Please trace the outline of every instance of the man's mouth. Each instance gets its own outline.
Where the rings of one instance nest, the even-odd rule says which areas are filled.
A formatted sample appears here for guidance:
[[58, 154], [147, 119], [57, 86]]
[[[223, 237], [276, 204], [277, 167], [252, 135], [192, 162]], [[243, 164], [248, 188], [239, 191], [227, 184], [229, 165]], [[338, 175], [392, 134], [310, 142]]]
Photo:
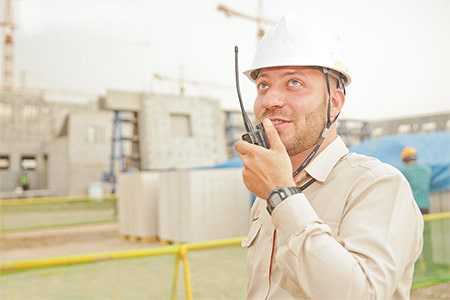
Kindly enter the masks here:
[[288, 120], [279, 118], [269, 118], [276, 129], [280, 129], [284, 128], [287, 124], [292, 123]]

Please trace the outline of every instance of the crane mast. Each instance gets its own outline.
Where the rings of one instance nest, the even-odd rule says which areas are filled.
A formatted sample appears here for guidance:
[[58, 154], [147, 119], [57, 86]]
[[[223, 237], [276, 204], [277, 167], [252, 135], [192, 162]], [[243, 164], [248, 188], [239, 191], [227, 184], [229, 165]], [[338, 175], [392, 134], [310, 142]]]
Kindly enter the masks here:
[[0, 22], [0, 26], [3, 27], [3, 47], [2, 82], [2, 88], [5, 90], [12, 90], [14, 86], [13, 80], [14, 76], [14, 37], [14, 32], [15, 26], [13, 18], [13, 11], [12, 0], [4, 0], [4, 18], [2, 22]]

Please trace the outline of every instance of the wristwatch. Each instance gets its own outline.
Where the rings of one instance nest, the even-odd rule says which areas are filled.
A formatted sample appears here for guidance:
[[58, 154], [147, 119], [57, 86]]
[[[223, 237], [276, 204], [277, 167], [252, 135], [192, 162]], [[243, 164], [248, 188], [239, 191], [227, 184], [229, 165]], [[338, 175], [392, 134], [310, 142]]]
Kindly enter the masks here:
[[276, 207], [278, 205], [291, 195], [297, 194], [302, 192], [302, 191], [299, 187], [293, 186], [295, 187], [278, 187], [273, 190], [270, 194], [267, 200], [267, 204], [266, 208], [270, 215], [273, 211]]

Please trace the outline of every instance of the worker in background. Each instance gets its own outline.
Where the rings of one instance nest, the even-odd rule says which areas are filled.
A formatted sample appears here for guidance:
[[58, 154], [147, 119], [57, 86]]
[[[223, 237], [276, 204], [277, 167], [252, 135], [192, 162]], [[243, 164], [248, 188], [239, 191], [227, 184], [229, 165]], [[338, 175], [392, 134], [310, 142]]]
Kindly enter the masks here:
[[19, 184], [23, 191], [25, 191], [29, 190], [29, 178], [27, 173], [25, 172], [23, 172], [19, 177]]
[[[406, 180], [398, 170], [373, 158], [351, 153], [337, 134], [335, 122], [346, 100], [346, 88], [351, 82], [350, 74], [344, 66], [332, 39], [327, 33], [331, 28], [321, 26], [321, 18], [316, 16], [314, 24], [302, 24], [303, 18], [292, 16], [283, 18], [261, 41], [256, 51], [253, 65], [245, 73], [255, 84], [257, 93], [254, 108], [255, 118], [263, 123], [270, 145], [270, 150], [241, 140], [235, 146], [244, 164], [243, 179], [248, 189], [258, 196], [251, 210], [249, 234], [241, 246], [248, 248], [248, 299], [291, 299], [342, 300], [369, 299], [390, 300], [409, 299], [415, 262], [421, 253], [423, 220]], [[377, 93], [383, 93], [382, 86], [377, 86]]]
[[[430, 167], [428, 165], [417, 163], [417, 152], [415, 148], [407, 146], [401, 150], [401, 158], [403, 162], [403, 166], [399, 168], [408, 181], [411, 187], [415, 200], [423, 215], [430, 213], [430, 202], [429, 198], [432, 172]], [[424, 231], [424, 243], [422, 255], [418, 264], [419, 272], [429, 274], [433, 274], [432, 233], [431, 227], [429, 224], [425, 224]]]
[[406, 146], [408, 147], [404, 147], [401, 153], [401, 158], [404, 164], [400, 169], [401, 171], [408, 181], [411, 187], [416, 202], [420, 209], [423, 214], [428, 214], [430, 211], [430, 202], [429, 198], [432, 172], [430, 167], [424, 164], [417, 163], [417, 152], [415, 148]]

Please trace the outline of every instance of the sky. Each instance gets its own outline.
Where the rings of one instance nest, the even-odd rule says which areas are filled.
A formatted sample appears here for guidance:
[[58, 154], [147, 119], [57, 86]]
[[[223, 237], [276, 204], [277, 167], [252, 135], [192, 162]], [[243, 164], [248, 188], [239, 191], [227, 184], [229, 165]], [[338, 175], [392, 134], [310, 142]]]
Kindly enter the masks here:
[[[257, 11], [257, 0], [238, 1], [234, 0], [201, 0], [193, 1], [171, 0], [14, 0], [17, 27], [15, 34], [15, 81], [17, 85], [55, 90], [69, 90], [92, 95], [102, 94], [108, 89], [161, 92], [176, 91], [177, 84], [154, 79], [154, 73], [176, 79], [181, 77], [196, 84], [186, 84], [186, 94], [207, 95], [218, 99], [224, 108], [238, 108], [238, 102], [234, 88], [234, 45], [239, 45], [241, 70], [250, 66], [257, 43], [255, 23], [236, 17], [227, 17], [216, 9], [219, 3], [249, 15], [255, 15]], [[293, 12], [303, 17], [306, 23], [310, 20], [323, 22], [325, 26], [337, 31], [342, 38], [342, 48], [352, 79], [342, 117], [371, 120], [437, 112], [450, 112], [450, 0], [380, 0], [376, 1], [358, 0], [338, 1], [262, 0], [263, 16], [277, 22], [284, 14]], [[255, 93], [254, 85], [241, 75], [241, 88], [247, 109], [251, 111]]]

